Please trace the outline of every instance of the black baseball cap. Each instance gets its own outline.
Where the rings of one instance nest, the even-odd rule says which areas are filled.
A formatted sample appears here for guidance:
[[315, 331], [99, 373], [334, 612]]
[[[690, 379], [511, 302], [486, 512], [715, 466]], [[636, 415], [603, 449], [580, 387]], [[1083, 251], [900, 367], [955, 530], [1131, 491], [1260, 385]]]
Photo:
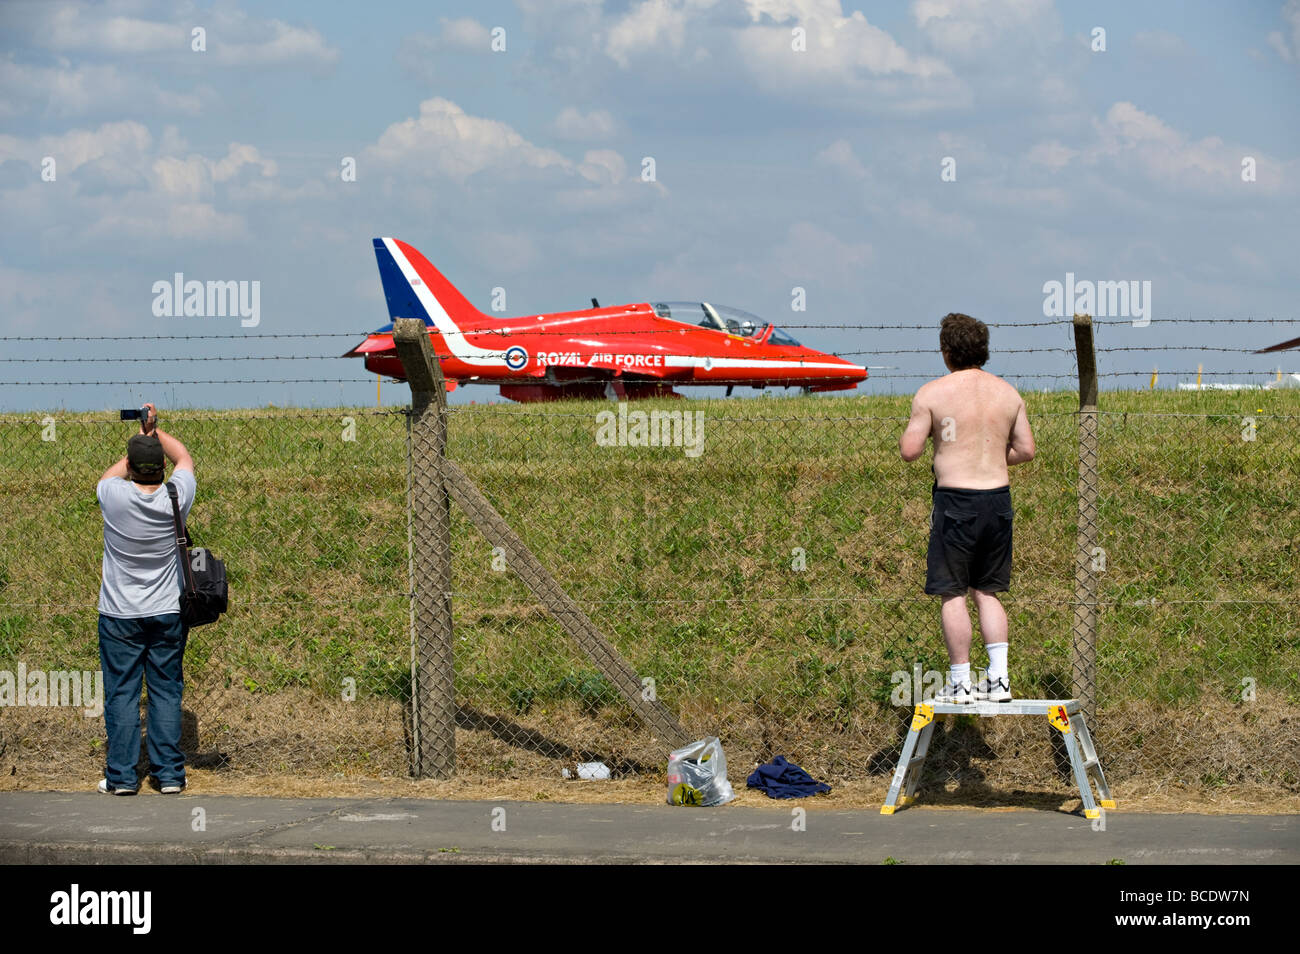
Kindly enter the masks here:
[[165, 458], [160, 441], [155, 435], [136, 434], [128, 440], [127, 459], [129, 470], [141, 478], [162, 478]]

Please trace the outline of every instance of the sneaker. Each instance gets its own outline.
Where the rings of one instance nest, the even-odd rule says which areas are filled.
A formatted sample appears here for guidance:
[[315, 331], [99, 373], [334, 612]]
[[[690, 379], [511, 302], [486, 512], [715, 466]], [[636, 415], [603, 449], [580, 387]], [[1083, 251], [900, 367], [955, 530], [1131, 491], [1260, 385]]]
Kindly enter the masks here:
[[945, 681], [944, 689], [934, 698], [936, 702], [944, 704], [969, 704], [974, 702], [972, 685], [968, 680], [964, 680], [959, 683], [953, 683], [950, 679]]
[[186, 786], [184, 781], [180, 782], [172, 782], [161, 785], [160, 789], [160, 793], [165, 795], [178, 794], [183, 791]]
[[118, 796], [128, 796], [137, 794], [136, 789], [121, 787], [116, 787], [109, 784], [106, 778], [100, 780], [97, 787], [97, 791], [102, 794], [110, 794]]
[[1009, 676], [1005, 676], [981, 679], [979, 683], [974, 687], [974, 697], [977, 701], [1004, 702], [1011, 701], [1012, 695], [1009, 686]]

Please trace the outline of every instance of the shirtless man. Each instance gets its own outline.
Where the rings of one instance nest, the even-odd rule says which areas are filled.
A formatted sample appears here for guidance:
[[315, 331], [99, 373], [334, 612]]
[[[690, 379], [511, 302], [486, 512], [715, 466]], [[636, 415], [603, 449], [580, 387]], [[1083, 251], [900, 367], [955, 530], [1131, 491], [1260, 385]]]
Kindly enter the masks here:
[[[939, 345], [950, 374], [923, 384], [913, 399], [910, 420], [899, 442], [902, 459], [910, 463], [923, 455], [928, 437], [933, 440], [933, 501], [925, 593], [942, 597], [941, 621], [951, 669], [939, 702], [1010, 701], [1007, 616], [996, 594], [1009, 589], [1012, 552], [1012, 508], [1007, 467], [1032, 460], [1036, 450], [1023, 399], [1009, 383], [981, 369], [988, 358], [988, 330], [985, 323], [955, 312], [942, 319]], [[968, 591], [973, 595], [989, 660], [987, 676], [975, 687], [970, 682], [971, 621], [966, 602]]]

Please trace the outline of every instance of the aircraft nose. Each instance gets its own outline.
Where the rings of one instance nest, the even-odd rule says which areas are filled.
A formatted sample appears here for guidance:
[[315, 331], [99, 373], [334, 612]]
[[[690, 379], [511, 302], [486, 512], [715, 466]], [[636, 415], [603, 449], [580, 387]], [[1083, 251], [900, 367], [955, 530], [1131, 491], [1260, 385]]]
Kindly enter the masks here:
[[857, 381], [862, 381], [868, 378], [868, 369], [850, 362], [844, 361], [845, 368], [842, 375], [848, 380]]

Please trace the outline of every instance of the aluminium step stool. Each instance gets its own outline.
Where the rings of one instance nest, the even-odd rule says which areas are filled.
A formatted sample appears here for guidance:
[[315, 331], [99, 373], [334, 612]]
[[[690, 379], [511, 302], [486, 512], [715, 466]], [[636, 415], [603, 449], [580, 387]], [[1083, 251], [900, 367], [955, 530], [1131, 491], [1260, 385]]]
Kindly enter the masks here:
[[909, 730], [881, 814], [892, 815], [897, 807], [915, 802], [915, 792], [933, 733], [936, 718], [950, 714], [988, 716], [1013, 715], [1046, 715], [1051, 726], [1060, 733], [1070, 758], [1075, 778], [1083, 803], [1085, 818], [1096, 819], [1101, 813], [1092, 793], [1090, 780], [1096, 783], [1100, 808], [1113, 809], [1117, 806], [1110, 792], [1078, 699], [1060, 700], [1027, 699], [1004, 702], [980, 701], [966, 704], [930, 702], [916, 705]]

